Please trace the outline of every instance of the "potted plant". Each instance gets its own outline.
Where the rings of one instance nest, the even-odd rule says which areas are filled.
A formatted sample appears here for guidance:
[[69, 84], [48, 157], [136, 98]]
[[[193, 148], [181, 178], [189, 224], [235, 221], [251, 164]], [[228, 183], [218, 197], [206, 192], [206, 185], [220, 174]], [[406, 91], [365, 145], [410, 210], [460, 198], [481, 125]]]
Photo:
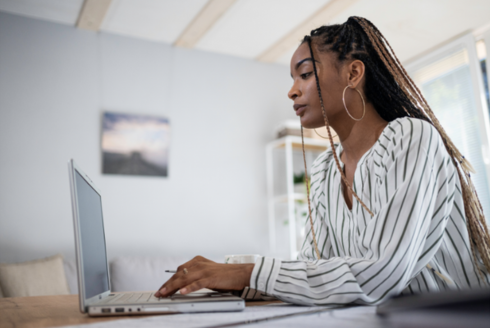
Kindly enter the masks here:
[[301, 172], [297, 174], [293, 174], [293, 178], [294, 190], [295, 193], [306, 194], [305, 174], [304, 172]]

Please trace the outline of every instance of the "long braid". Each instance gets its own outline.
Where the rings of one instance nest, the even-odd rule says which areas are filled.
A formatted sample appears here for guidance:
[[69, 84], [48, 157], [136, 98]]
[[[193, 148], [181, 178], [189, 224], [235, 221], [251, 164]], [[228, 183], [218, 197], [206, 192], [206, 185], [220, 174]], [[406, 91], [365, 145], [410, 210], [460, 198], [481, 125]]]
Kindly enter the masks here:
[[[363, 61], [366, 68], [366, 97], [374, 106], [383, 119], [391, 121], [399, 117], [409, 116], [421, 119], [430, 123], [437, 129], [450, 156], [457, 170], [462, 190], [467, 225], [471, 247], [475, 265], [479, 265], [478, 256], [479, 254], [487, 272], [490, 272], [490, 237], [483, 210], [470, 176], [474, 170], [468, 160], [464, 158], [447, 134], [431, 109], [427, 101], [408, 74], [395, 54], [390, 44], [382, 34], [369, 20], [359, 17], [350, 17], [347, 22], [341, 25], [323, 26], [311, 32], [311, 36], [306, 36], [303, 41], [309, 45], [321, 108], [327, 130], [334, 159], [343, 182], [352, 194], [369, 213], [373, 215], [369, 208], [364, 204], [349, 184], [341, 167], [334, 146], [329, 123], [324, 107], [312, 46], [312, 38], [320, 38], [317, 48], [321, 51], [328, 51], [338, 53], [338, 60], [342, 61], [349, 58]], [[320, 255], [314, 239], [316, 254]], [[312, 220], [310, 221], [312, 231], [314, 236]], [[481, 277], [483, 278], [481, 270], [477, 269]], [[311, 209], [309, 205], [310, 219], [311, 219]], [[309, 187], [307, 190], [309, 200]]]
[[[445, 131], [432, 111], [426, 99], [410, 77], [400, 62], [387, 40], [377, 28], [369, 21], [363, 18], [357, 17], [352, 17], [363, 29], [366, 34], [373, 44], [383, 62], [389, 69], [398, 84], [402, 85], [402, 91], [411, 99], [414, 104], [420, 103], [422, 108], [415, 107], [423, 116], [425, 111], [429, 117], [431, 122], [437, 129], [439, 131], [448, 151], [451, 149], [455, 152], [457, 157], [463, 159], [463, 165], [466, 166], [466, 170], [473, 172], [475, 172], [470, 163], [465, 159], [463, 157], [447, 135]], [[383, 46], [385, 42], [390, 51]]]
[[[393, 75], [396, 81], [403, 86], [402, 91], [416, 103], [421, 105], [420, 112], [425, 112], [434, 126], [440, 134], [447, 150], [450, 155], [457, 170], [462, 190], [465, 207], [465, 212], [472, 253], [476, 264], [479, 262], [476, 253], [475, 246], [486, 268], [490, 273], [490, 238], [482, 207], [473, 184], [470, 177], [470, 172], [475, 172], [468, 160], [463, 157], [446, 132], [433, 112], [424, 96], [415, 84], [406, 71], [395, 54], [390, 44], [378, 29], [370, 22], [364, 18], [355, 17], [354, 19], [358, 22], [371, 40], [375, 37], [375, 42], [381, 49], [382, 54], [381, 58], [385, 57], [391, 61], [387, 66], [390, 65], [395, 71]], [[484, 280], [480, 269], [476, 269], [483, 281]], [[456, 158], [460, 159], [459, 166]], [[382, 46], [384, 42], [388, 48]]]

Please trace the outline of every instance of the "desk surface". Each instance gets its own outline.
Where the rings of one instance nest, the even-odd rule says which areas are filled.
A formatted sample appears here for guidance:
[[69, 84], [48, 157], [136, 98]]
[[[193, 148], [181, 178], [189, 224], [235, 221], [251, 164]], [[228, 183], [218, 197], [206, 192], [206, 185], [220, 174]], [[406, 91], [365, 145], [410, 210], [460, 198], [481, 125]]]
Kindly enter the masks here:
[[[90, 317], [86, 314], [82, 314], [79, 310], [78, 295], [60, 295], [58, 296], [44, 296], [30, 297], [8, 298], [0, 298], [0, 328], [47, 327], [56, 327], [70, 325], [94, 323], [115, 320], [119, 320], [129, 316], [105, 317]], [[245, 306], [255, 306], [269, 304], [272, 302], [247, 302]], [[149, 315], [140, 315], [136, 317], [146, 317]], [[130, 317], [135, 318], [135, 316]]]

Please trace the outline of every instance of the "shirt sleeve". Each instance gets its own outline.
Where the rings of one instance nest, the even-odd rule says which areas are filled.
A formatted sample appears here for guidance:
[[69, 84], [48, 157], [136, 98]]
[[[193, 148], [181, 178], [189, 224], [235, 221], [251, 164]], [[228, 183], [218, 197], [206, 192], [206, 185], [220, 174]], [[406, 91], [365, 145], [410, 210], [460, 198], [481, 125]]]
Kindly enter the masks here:
[[340, 256], [329, 257], [322, 250], [322, 259], [314, 260], [310, 251], [302, 252], [303, 260], [291, 261], [281, 261], [268, 257], [259, 258], [252, 273], [250, 285], [254, 288], [288, 302], [309, 305], [333, 305], [353, 303], [374, 305], [380, 303], [391, 296], [399, 294], [433, 257], [440, 245], [452, 206], [451, 200], [455, 193], [457, 174], [449, 156], [436, 129], [426, 122], [419, 120], [407, 120], [402, 127], [402, 132], [393, 136], [404, 140], [384, 145], [386, 155], [378, 157], [380, 170], [384, 170], [386, 174], [379, 188], [386, 192], [386, 199], [367, 224], [364, 231], [356, 239], [357, 246], [362, 255], [358, 257]]

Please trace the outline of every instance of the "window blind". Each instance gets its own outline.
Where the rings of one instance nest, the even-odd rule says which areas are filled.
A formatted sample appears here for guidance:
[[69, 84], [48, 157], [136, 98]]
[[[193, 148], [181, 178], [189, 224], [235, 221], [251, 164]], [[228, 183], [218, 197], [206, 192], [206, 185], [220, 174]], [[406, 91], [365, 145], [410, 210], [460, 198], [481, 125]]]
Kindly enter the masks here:
[[415, 82], [419, 87], [437, 117], [451, 139], [461, 152], [471, 163], [476, 171], [472, 178], [483, 208], [487, 221], [490, 215], [490, 193], [487, 176], [486, 165], [488, 160], [483, 148], [480, 132], [479, 118], [474, 96], [467, 49], [460, 49], [411, 73]]

